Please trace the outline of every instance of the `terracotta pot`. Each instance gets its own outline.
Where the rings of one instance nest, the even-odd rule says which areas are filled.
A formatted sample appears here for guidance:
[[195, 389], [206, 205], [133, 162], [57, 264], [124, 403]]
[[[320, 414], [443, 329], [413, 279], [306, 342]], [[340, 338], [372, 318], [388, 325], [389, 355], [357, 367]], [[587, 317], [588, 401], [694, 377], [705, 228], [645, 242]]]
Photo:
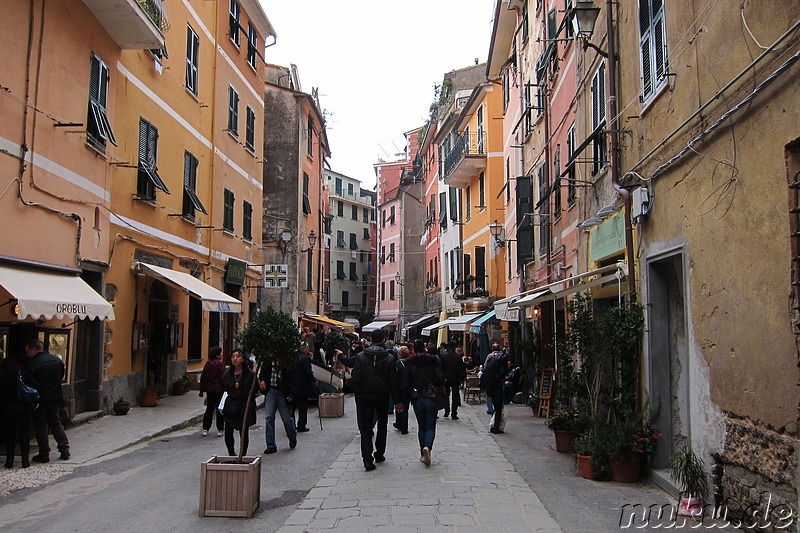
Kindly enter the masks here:
[[631, 483], [639, 481], [641, 473], [641, 457], [635, 457], [621, 461], [614, 459], [609, 459], [609, 466], [612, 480], [623, 483]]
[[585, 479], [593, 479], [593, 473], [591, 465], [591, 456], [577, 455], [579, 469], [581, 476]]
[[117, 415], [123, 415], [127, 414], [130, 409], [130, 402], [117, 402], [112, 406], [113, 412]]
[[139, 405], [143, 407], [153, 407], [157, 406], [158, 402], [158, 391], [142, 391], [140, 398]]
[[556, 448], [557, 451], [563, 453], [574, 453], [573, 444], [578, 435], [578, 433], [574, 431], [562, 430], [553, 430], [555, 438]]
[[185, 389], [184, 385], [181, 383], [177, 382], [172, 384], [172, 395], [176, 395], [177, 396], [182, 395], [186, 392]]

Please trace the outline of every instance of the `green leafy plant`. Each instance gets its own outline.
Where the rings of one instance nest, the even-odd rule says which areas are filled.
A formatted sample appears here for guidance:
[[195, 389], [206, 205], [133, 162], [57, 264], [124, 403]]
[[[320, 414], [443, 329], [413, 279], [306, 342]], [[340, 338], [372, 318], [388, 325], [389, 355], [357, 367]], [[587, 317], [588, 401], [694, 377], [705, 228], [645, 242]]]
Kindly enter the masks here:
[[672, 469], [670, 474], [670, 478], [677, 483], [688, 496], [705, 499], [707, 489], [705, 464], [702, 458], [695, 454], [690, 446], [686, 445], [674, 455], [672, 463]]
[[129, 403], [125, 400], [124, 396], [120, 395], [115, 402], [115, 404]]
[[553, 413], [545, 422], [546, 427], [551, 430], [579, 431], [582, 426], [580, 414], [577, 410], [571, 409], [556, 409]]
[[325, 335], [324, 347], [327, 358], [334, 358], [336, 349], [340, 350], [347, 355], [349, 350], [350, 342], [346, 335], [337, 330], [333, 330]]
[[590, 434], [582, 434], [577, 437], [573, 442], [573, 447], [574, 451], [577, 455], [590, 456], [593, 454], [594, 444]]

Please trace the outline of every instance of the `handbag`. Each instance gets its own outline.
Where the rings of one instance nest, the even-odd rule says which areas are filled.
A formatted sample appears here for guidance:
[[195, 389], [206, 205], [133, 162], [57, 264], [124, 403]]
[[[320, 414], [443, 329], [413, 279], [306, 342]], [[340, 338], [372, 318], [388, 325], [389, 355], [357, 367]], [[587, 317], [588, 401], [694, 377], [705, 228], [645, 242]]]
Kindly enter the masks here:
[[420, 370], [420, 373], [425, 377], [428, 382], [428, 386], [426, 392], [430, 392], [431, 388], [433, 392], [433, 397], [435, 398], [437, 411], [439, 410], [448, 409], [448, 395], [443, 385], [434, 386], [426, 374]]
[[40, 396], [38, 390], [25, 384], [22, 378], [22, 374], [21, 370], [18, 374], [17, 385], [17, 400], [27, 403], [34, 403], [38, 401]]

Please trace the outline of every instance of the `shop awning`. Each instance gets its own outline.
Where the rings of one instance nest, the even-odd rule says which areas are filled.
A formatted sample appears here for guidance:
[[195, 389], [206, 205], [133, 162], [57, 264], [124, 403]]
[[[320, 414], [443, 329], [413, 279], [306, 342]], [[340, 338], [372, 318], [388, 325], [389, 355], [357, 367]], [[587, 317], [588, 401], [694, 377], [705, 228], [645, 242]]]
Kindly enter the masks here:
[[241, 313], [241, 302], [234, 298], [198, 279], [187, 273], [180, 272], [166, 268], [139, 262], [138, 265], [143, 268], [145, 273], [177, 289], [187, 291], [201, 300], [203, 310], [213, 312]]
[[298, 316], [300, 320], [329, 326], [333, 328], [342, 330], [346, 333], [354, 333], [356, 326], [347, 322], [343, 322], [319, 315], [303, 313]]
[[520, 298], [513, 302], [508, 304], [509, 308], [523, 308], [533, 306], [543, 302], [561, 298], [585, 290], [592, 287], [613, 281], [621, 281], [627, 274], [627, 264], [621, 260], [615, 264], [588, 271], [584, 273], [519, 294]]
[[436, 314], [429, 314], [421, 317], [413, 321], [406, 324], [405, 328], [409, 328], [421, 325], [424, 322], [432, 320], [436, 318]]
[[12, 298], [17, 300], [18, 309], [17, 318], [22, 319], [27, 317], [48, 319], [68, 317], [74, 319], [114, 319], [113, 306], [77, 275], [33, 270], [6, 265], [0, 265], [0, 283], [8, 292]]
[[452, 317], [427, 326], [422, 329], [421, 334], [423, 336], [428, 336], [432, 334], [436, 330], [442, 327], [446, 327], [453, 319], [458, 317]]
[[488, 321], [495, 317], [496, 312], [493, 308], [492, 310], [487, 312], [472, 322], [469, 329], [470, 333], [480, 334], [482, 326]]
[[448, 325], [447, 325], [450, 330], [455, 331], [468, 331], [470, 324], [475, 320], [482, 316], [483, 312], [471, 312], [457, 317], [453, 317]]
[[385, 321], [387, 320], [377, 320], [365, 325], [361, 328], [362, 333], [366, 333], [381, 329], [394, 324], [394, 320]]

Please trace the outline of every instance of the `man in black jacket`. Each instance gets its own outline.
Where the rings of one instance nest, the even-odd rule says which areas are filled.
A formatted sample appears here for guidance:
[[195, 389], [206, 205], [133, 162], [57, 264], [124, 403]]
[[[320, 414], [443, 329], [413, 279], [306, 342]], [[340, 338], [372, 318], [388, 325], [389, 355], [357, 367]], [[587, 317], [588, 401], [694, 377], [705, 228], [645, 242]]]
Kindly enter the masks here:
[[40, 396], [39, 407], [32, 413], [39, 453], [31, 459], [37, 462], [45, 463], [49, 462], [50, 445], [48, 433], [52, 432], [57, 444], [61, 459], [66, 460], [70, 458], [70, 443], [60, 420], [59, 412], [64, 406], [62, 383], [65, 373], [65, 365], [59, 357], [44, 351], [42, 341], [35, 339], [28, 342], [25, 347], [25, 354], [28, 359], [28, 369], [38, 383]]
[[[482, 383], [487, 396], [491, 396], [494, 409], [494, 420], [498, 423], [502, 419], [504, 407], [504, 377], [506, 374], [506, 361], [511, 357], [509, 353], [501, 351], [499, 343], [493, 343], [492, 347], [493, 351], [488, 355], [484, 365]], [[499, 427], [491, 426], [490, 433], [504, 433], [504, 430]]]
[[460, 385], [466, 378], [466, 369], [465, 364], [461, 356], [455, 352], [456, 343], [450, 342], [447, 347], [445, 354], [440, 357], [442, 364], [442, 368], [445, 378], [445, 387], [451, 397], [450, 406], [445, 408], [444, 417], [447, 418], [452, 411], [452, 420], [458, 420], [457, 412], [458, 408], [461, 404], [460, 397]]
[[[400, 397], [398, 384], [395, 377], [396, 367], [394, 357], [383, 347], [384, 335], [382, 330], [376, 330], [371, 333], [372, 344], [366, 349], [356, 355], [350, 383], [359, 395], [361, 405], [360, 416], [361, 451], [365, 470], [370, 471], [376, 469], [375, 462], [385, 462], [388, 417], [387, 406], [390, 394], [395, 398]], [[372, 415], [377, 412], [377, 432], [375, 439], [373, 455], [373, 444]], [[394, 405], [396, 410], [403, 410], [402, 402]]]

